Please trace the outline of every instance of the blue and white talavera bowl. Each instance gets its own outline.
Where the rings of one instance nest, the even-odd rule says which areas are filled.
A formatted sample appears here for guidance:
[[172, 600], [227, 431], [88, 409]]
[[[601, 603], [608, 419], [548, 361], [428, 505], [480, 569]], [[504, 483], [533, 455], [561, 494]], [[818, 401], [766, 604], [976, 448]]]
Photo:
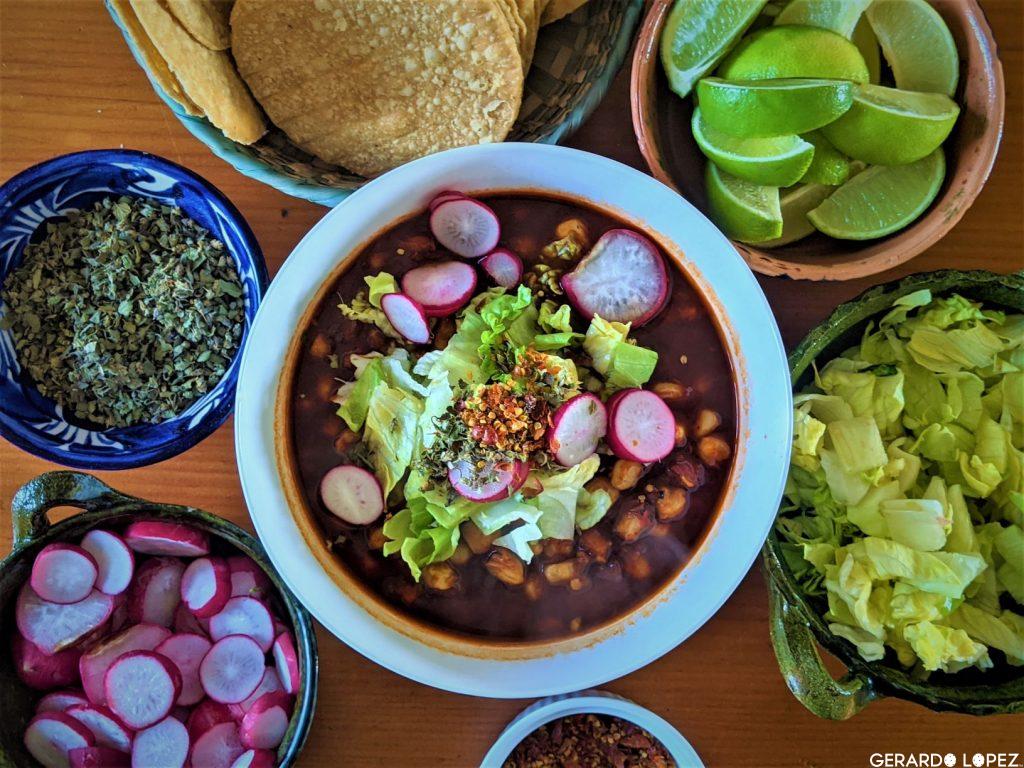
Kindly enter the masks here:
[[[222, 193], [193, 172], [160, 157], [134, 150], [95, 150], [61, 156], [27, 169], [0, 186], [0, 284], [21, 261], [26, 244], [41, 237], [40, 225], [72, 210], [86, 208], [104, 197], [125, 195], [150, 198], [166, 204], [175, 205], [225, 244], [226, 251], [234, 257], [244, 290], [245, 324], [239, 352], [218, 385], [178, 416], [165, 422], [116, 429], [96, 430], [69, 421], [55, 402], [41, 396], [22, 374], [9, 330], [0, 329], [0, 434], [24, 450], [51, 461], [76, 468], [111, 470], [142, 466], [175, 456], [208, 436], [224, 422], [233, 409], [241, 349], [248, 338], [251, 323], [268, 282], [266, 267], [259, 245], [243, 217]], [[0, 319], [7, 311], [0, 297]]]

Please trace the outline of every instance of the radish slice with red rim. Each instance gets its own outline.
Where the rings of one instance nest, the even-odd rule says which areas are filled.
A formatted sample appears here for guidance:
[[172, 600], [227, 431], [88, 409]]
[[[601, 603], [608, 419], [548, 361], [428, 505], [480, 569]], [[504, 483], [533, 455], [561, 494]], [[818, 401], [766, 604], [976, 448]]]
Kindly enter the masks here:
[[241, 720], [242, 717], [263, 694], [270, 692], [284, 690], [278, 675], [274, 667], [267, 667], [263, 677], [255, 690], [246, 699], [239, 703], [228, 705], [233, 717], [237, 720]]
[[229, 635], [215, 643], [201, 663], [199, 673], [203, 687], [209, 697], [215, 701], [228, 704], [242, 702], [255, 690], [262, 680], [265, 671], [264, 650], [250, 637], [242, 635]]
[[420, 305], [427, 317], [443, 317], [454, 313], [466, 304], [472, 296], [477, 283], [476, 270], [468, 263], [456, 261], [446, 261], [413, 268], [403, 275], [401, 282], [403, 292]]
[[491, 278], [497, 285], [507, 288], [516, 287], [521, 281], [524, 269], [523, 263], [519, 256], [506, 248], [496, 248], [481, 259], [480, 266]]
[[452, 190], [445, 190], [436, 194], [431, 200], [428, 205], [428, 209], [431, 213], [441, 204], [449, 201], [456, 200], [465, 199], [467, 196], [460, 192]]
[[298, 658], [294, 642], [290, 633], [284, 632], [276, 637], [272, 650], [278, 675], [282, 688], [286, 693], [295, 694], [299, 689], [301, 682]]
[[73, 690], [63, 690], [61, 691], [54, 691], [43, 696], [37, 704], [36, 709], [37, 714], [45, 712], [62, 712], [73, 706], [90, 704], [84, 692]]
[[225, 560], [219, 557], [203, 557], [192, 561], [184, 571], [180, 584], [181, 599], [198, 618], [208, 618], [219, 612], [231, 596], [231, 581], [230, 570]]
[[604, 233], [573, 271], [561, 277], [561, 284], [573, 305], [589, 320], [596, 314], [608, 322], [632, 323], [635, 328], [653, 319], [664, 306], [669, 296], [670, 280], [665, 261], [658, 247], [646, 237], [634, 231], [625, 229], [614, 229]]
[[565, 467], [575, 466], [594, 454], [600, 441], [607, 432], [608, 419], [605, 407], [595, 395], [588, 393], [583, 393], [562, 404], [554, 414], [548, 437], [549, 449], [556, 460]]
[[70, 648], [51, 654], [44, 653], [41, 649], [18, 633], [13, 633], [11, 640], [12, 658], [17, 676], [25, 685], [36, 690], [49, 690], [75, 684], [79, 680], [78, 667], [81, 651], [75, 648]]
[[124, 752], [116, 749], [95, 746], [93, 747], [81, 747], [70, 750], [68, 756], [70, 768], [130, 768], [130, 756]]
[[166, 627], [171, 627], [175, 612], [181, 600], [181, 582], [185, 567], [181, 560], [173, 557], [159, 557], [145, 561], [137, 571], [132, 584], [129, 589], [127, 606], [129, 619], [135, 623], [155, 624]]
[[147, 727], [161, 720], [169, 714], [181, 690], [181, 675], [173, 662], [166, 657], [151, 651], [133, 651], [120, 657], [110, 666], [104, 678], [104, 689], [108, 708], [130, 728], [136, 730]]
[[433, 209], [430, 216], [430, 228], [436, 240], [447, 249], [465, 258], [476, 258], [489, 252], [496, 246], [500, 235], [500, 224], [497, 216], [491, 208], [478, 200], [463, 197], [442, 202]]
[[202, 556], [209, 553], [209, 538], [207, 534], [188, 525], [159, 521], [141, 521], [130, 524], [124, 531], [124, 540], [133, 551], [145, 554], [188, 557]]
[[122, 721], [111, 711], [105, 707], [95, 707], [88, 705], [70, 707], [65, 713], [84, 724], [92, 733], [97, 746], [106, 747], [126, 752], [130, 750], [132, 739], [132, 734]]
[[388, 320], [397, 332], [410, 342], [418, 344], [426, 344], [430, 339], [430, 332], [425, 311], [415, 300], [404, 294], [398, 293], [386, 294], [381, 299], [381, 308]]
[[280, 744], [288, 728], [292, 707], [292, 696], [282, 691], [266, 693], [258, 699], [244, 716], [239, 727], [239, 734], [242, 745], [248, 748], [274, 749]]
[[639, 389], [629, 389], [617, 398], [609, 414], [608, 442], [616, 456], [623, 459], [646, 463], [659, 461], [671, 453], [675, 444], [675, 419], [671, 410], [656, 393]]
[[92, 556], [97, 565], [98, 573], [95, 587], [104, 594], [115, 595], [123, 593], [128, 587], [134, 572], [135, 563], [133, 553], [121, 537], [103, 529], [95, 529], [86, 533], [81, 542], [81, 547]]
[[216, 725], [197, 738], [193, 744], [190, 759], [190, 768], [229, 768], [236, 759], [244, 752], [244, 748], [240, 743], [237, 726], [233, 722]]
[[78, 546], [61, 543], [54, 543], [46, 546], [36, 555], [31, 571], [30, 582], [32, 588], [41, 599], [57, 604], [69, 604], [76, 603], [86, 598], [93, 589], [97, 581], [98, 569], [96, 561], [90, 553]]
[[156, 625], [140, 624], [128, 628], [82, 655], [79, 664], [79, 672], [84, 690], [90, 702], [95, 705], [106, 705], [106, 698], [104, 688], [104, 678], [111, 665], [121, 656], [130, 652], [144, 650], [151, 651], [171, 635], [171, 631]]
[[245, 635], [255, 640], [263, 653], [270, 651], [275, 636], [272, 616], [264, 603], [252, 597], [237, 597], [229, 600], [221, 611], [210, 619], [210, 636], [215, 642], [230, 635]]
[[276, 764], [276, 757], [274, 752], [264, 749], [248, 749], [231, 764], [230, 768], [275, 768]]
[[174, 717], [167, 717], [159, 722], [137, 733], [131, 747], [131, 768], [183, 768], [188, 758], [190, 746], [190, 739], [186, 727]]
[[84, 600], [70, 604], [60, 604], [42, 600], [27, 582], [21, 589], [17, 598], [15, 612], [17, 627], [23, 637], [38, 647], [43, 653], [52, 654], [69, 647], [80, 641], [105, 623], [114, 610], [114, 599], [94, 589]]
[[196, 634], [177, 634], [167, 638], [154, 651], [167, 657], [174, 663], [182, 677], [181, 690], [175, 704], [179, 706], [188, 706], [196, 704], [204, 698], [205, 694], [199, 678], [199, 667], [203, 658], [213, 645], [206, 637]]
[[244, 596], [263, 598], [271, 591], [271, 583], [269, 578], [260, 566], [248, 556], [229, 556], [227, 560], [231, 576], [231, 597]]
[[30, 755], [46, 768], [67, 768], [69, 764], [69, 752], [73, 749], [94, 746], [94, 738], [91, 732], [81, 723], [62, 712], [47, 712], [35, 716], [30, 722], [23, 736], [24, 744]]
[[233, 715], [228, 705], [209, 699], [205, 699], [193, 708], [186, 721], [186, 726], [191, 739], [194, 742], [205, 732], [216, 725], [223, 723], [233, 723], [237, 719]]
[[468, 462], [461, 461], [450, 465], [448, 473], [449, 481], [457, 493], [468, 499], [479, 503], [495, 501], [509, 497], [523, 485], [529, 472], [530, 464], [524, 460], [498, 465], [490, 465], [480, 471]]
[[353, 465], [339, 465], [327, 471], [322, 478], [320, 485], [320, 499], [329, 512], [342, 521], [352, 525], [366, 525], [377, 520], [384, 511], [385, 505], [382, 488], [374, 474], [360, 467]]

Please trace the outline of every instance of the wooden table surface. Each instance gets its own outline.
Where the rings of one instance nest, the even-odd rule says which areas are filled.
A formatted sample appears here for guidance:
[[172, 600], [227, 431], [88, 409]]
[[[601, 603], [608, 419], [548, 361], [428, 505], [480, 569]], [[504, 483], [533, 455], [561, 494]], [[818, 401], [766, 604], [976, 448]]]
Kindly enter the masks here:
[[[897, 700], [878, 701], [851, 720], [838, 724], [814, 718], [788, 693], [768, 640], [766, 591], [761, 574], [755, 567], [724, 608], [685, 644], [648, 667], [604, 686], [649, 707], [673, 723], [711, 766], [869, 766], [872, 753], [967, 753], [1024, 752], [1024, 716], [977, 718], [937, 713]], [[272, 276], [298, 241], [327, 209], [287, 197], [236, 172], [185, 131], [152, 91], [99, 0], [0, 0], [0, 181], [46, 158], [73, 151], [121, 146], [154, 152], [191, 168], [220, 188], [245, 215], [262, 245]], [[474, 766], [506, 724], [528, 701], [478, 699], [442, 692], [406, 680], [366, 660], [321, 629], [319, 708], [300, 766]], [[1022, 0], [993, 0], [983, 3], [999, 44], [1007, 85], [1006, 128], [993, 175], [971, 210], [945, 239], [904, 268], [874, 278], [837, 284], [796, 283], [782, 279], [760, 279], [790, 348], [836, 305], [872, 285], [907, 273], [953, 267], [1009, 271], [1024, 267], [1024, 207], [1022, 191]], [[239, 487], [229, 420], [216, 434], [178, 458], [143, 469], [101, 474], [114, 487], [150, 499], [198, 506], [252, 529]], [[624, 69], [606, 100], [570, 144], [643, 168], [629, 122], [627, 77]], [[10, 550], [9, 503], [17, 487], [37, 474], [58, 468], [0, 440], [0, 554]]]

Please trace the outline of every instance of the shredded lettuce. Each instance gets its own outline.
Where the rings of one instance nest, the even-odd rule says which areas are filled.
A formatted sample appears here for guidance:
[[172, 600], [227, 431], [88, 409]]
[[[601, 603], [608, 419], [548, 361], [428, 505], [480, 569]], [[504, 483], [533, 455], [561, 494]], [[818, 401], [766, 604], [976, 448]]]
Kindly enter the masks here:
[[816, 370], [812, 388], [794, 398], [794, 438], [785, 503], [777, 523], [785, 562], [808, 593], [825, 599], [830, 631], [850, 642], [864, 659], [877, 661], [890, 651], [900, 663], [926, 674], [937, 670], [952, 673], [968, 667], [986, 669], [1001, 661], [1024, 664], [1024, 357], [1024, 316], [996, 311], [958, 295], [936, 298], [924, 289], [900, 298], [877, 323], [869, 323], [858, 344]]
[[639, 387], [646, 383], [652, 375], [658, 362], [658, 354], [653, 350], [636, 345], [628, 339], [631, 324], [606, 321], [596, 314], [592, 319], [584, 338], [583, 347], [592, 360], [594, 370], [605, 379], [605, 393], [611, 393], [620, 389]]

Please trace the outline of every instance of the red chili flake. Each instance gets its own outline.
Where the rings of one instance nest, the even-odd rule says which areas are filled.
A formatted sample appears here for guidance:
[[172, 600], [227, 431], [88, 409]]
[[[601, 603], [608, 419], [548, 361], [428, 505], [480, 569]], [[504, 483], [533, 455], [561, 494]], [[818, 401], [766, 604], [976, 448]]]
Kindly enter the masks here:
[[504, 768], [675, 768], [676, 764], [664, 746], [646, 731], [627, 721], [604, 715], [587, 714], [568, 716], [541, 726], [523, 740], [504, 763]]

